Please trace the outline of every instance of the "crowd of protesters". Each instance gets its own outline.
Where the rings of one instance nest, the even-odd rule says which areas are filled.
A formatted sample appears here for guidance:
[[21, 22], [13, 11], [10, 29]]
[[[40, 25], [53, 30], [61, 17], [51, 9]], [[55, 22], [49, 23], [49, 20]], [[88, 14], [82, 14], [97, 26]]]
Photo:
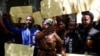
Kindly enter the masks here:
[[34, 52], [34, 56], [57, 56], [55, 55], [59, 53], [63, 55], [61, 56], [65, 56], [66, 53], [79, 54], [86, 54], [86, 53], [90, 55], [96, 56], [100, 56], [100, 25], [99, 27], [100, 23], [100, 20], [97, 21], [99, 22], [94, 22], [93, 19], [94, 19], [94, 15], [90, 12], [88, 11], [84, 11], [81, 13], [82, 15], [81, 23], [76, 23], [76, 20], [72, 20], [74, 19], [70, 16], [68, 14], [65, 18], [65, 19], [61, 17], [56, 17], [56, 24], [55, 21], [52, 19], [48, 18], [43, 21], [42, 26], [38, 25], [39, 24], [34, 24], [34, 18], [32, 16], [28, 16], [27, 15], [26, 20], [24, 25], [21, 25], [20, 20], [23, 18], [19, 18], [19, 24], [15, 26], [15, 25], [12, 24], [10, 20], [11, 18], [9, 14], [4, 14], [0, 20], [0, 34], [1, 32], [0, 37], [0, 41], [1, 39], [0, 44], [1, 42], [0, 47], [0, 55], [4, 56], [4, 43], [7, 42], [9, 43], [10, 42], [26, 45], [31, 46], [29, 47], [34, 46], [35, 46]]

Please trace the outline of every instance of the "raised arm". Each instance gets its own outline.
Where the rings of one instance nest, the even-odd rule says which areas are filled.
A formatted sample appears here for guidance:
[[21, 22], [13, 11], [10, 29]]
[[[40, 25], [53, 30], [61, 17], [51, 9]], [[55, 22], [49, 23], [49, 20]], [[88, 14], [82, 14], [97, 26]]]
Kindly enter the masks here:
[[2, 19], [0, 19], [0, 25], [2, 31], [4, 31], [2, 32], [6, 34], [9, 33], [9, 32], [5, 26]]
[[17, 34], [21, 34], [21, 29], [17, 29], [13, 26], [12, 26], [10, 22], [10, 18], [11, 18], [9, 14], [4, 14], [3, 16], [3, 20], [6, 27], [9, 31], [14, 33]]

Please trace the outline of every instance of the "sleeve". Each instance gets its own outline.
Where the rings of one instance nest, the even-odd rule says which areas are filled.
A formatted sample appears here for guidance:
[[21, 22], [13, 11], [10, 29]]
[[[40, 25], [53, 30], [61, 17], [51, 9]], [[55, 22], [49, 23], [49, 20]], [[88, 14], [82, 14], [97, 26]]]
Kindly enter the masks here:
[[11, 24], [9, 20], [7, 19], [9, 18], [4, 18], [3, 20], [5, 25], [7, 29], [13, 33], [17, 34], [21, 34], [22, 29], [17, 29], [13, 26], [11, 26]]

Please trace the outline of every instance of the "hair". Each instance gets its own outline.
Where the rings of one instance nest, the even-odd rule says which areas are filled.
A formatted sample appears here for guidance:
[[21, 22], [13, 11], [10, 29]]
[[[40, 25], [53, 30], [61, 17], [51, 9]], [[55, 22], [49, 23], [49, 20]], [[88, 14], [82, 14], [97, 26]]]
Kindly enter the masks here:
[[89, 11], [84, 11], [80, 14], [85, 15], [89, 15], [91, 19], [92, 22], [94, 18], [94, 15]]
[[34, 21], [35, 21], [33, 17], [34, 16], [28, 16], [25, 18], [30, 17], [31, 17], [33, 22], [34, 25]]

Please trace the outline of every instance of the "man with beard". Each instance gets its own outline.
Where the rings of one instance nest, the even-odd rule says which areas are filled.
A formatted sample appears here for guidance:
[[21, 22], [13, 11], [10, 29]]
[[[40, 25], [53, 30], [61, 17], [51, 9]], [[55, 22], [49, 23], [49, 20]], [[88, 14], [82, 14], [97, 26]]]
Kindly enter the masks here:
[[[93, 28], [93, 21], [94, 17], [92, 13], [88, 11], [84, 11], [83, 13], [82, 11], [82, 23], [79, 27], [79, 31], [81, 35], [82, 42], [83, 48], [82, 48], [84, 53], [85, 51], [86, 53], [95, 55], [99, 53], [100, 51], [100, 47], [99, 49], [100, 45], [100, 35], [99, 31]], [[98, 51], [99, 51], [99, 52], [98, 53]]]
[[[34, 22], [34, 18], [31, 16], [27, 16], [26, 19], [24, 28], [18, 28], [18, 29], [12, 26], [10, 22], [9, 21], [10, 17], [11, 18], [9, 14], [4, 14], [3, 17], [4, 22], [8, 30], [15, 34], [23, 36], [22, 37], [22, 43], [23, 45], [27, 45], [32, 46], [33, 45], [37, 47], [37, 44], [35, 40], [35, 36], [38, 31], [39, 33], [39, 30], [33, 27]], [[35, 50], [35, 52], [36, 52], [36, 51]]]

